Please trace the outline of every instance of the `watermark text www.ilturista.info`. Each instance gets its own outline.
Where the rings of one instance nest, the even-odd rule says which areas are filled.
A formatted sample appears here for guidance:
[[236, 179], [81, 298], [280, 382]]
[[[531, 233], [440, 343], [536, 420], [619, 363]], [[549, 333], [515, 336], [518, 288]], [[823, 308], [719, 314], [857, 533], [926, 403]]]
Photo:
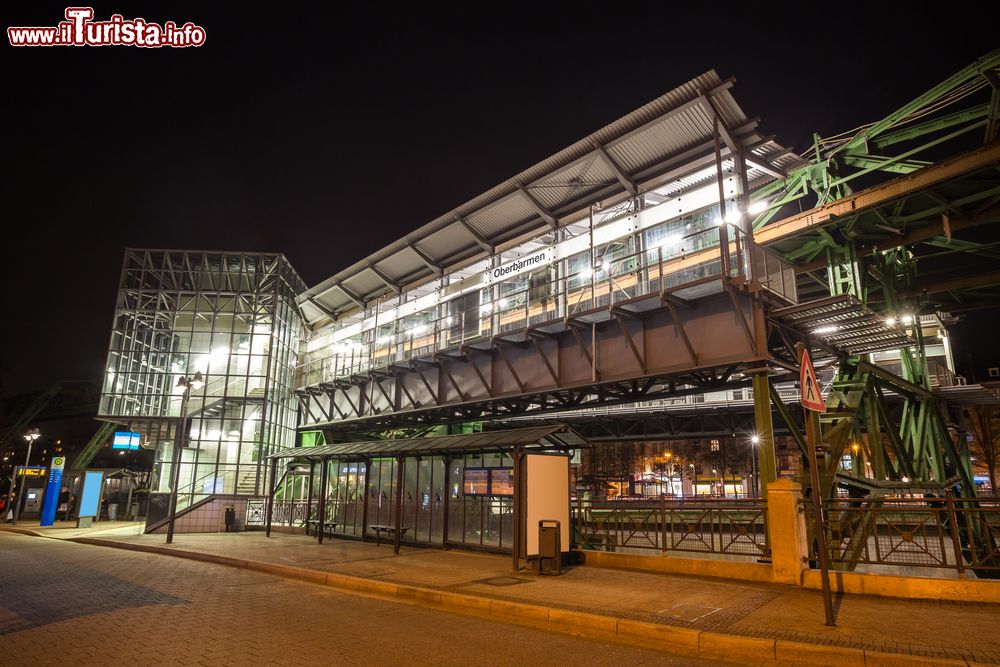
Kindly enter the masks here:
[[112, 15], [108, 21], [94, 21], [94, 10], [90, 7], [68, 7], [65, 11], [65, 21], [60, 21], [55, 27], [8, 27], [7, 32], [10, 44], [15, 47], [88, 46], [134, 46], [144, 48], [169, 48], [200, 47], [206, 42], [206, 32], [204, 28], [189, 22], [179, 27], [175, 21], [168, 21], [161, 25], [147, 21], [143, 18], [125, 19], [119, 14]]

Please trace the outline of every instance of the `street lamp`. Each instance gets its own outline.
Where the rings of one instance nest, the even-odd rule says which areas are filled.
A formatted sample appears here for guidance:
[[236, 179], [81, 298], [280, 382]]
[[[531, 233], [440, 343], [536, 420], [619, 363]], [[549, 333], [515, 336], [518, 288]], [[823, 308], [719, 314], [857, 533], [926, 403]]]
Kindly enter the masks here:
[[204, 385], [204, 378], [199, 370], [190, 378], [183, 376], [179, 377], [176, 387], [183, 388], [181, 399], [180, 413], [176, 432], [172, 459], [171, 488], [169, 503], [169, 517], [168, 521], [166, 543], [171, 545], [173, 538], [174, 526], [176, 515], [177, 495], [180, 475], [179, 471], [181, 459], [181, 449], [185, 444], [187, 437], [186, 431], [187, 405], [191, 392], [201, 389]]
[[[26, 432], [23, 437], [28, 443], [24, 468], [28, 467], [30, 463], [30, 457], [33, 444], [41, 435], [37, 427]], [[17, 524], [24, 486], [27, 475], [22, 475], [23, 479], [21, 485], [21, 490], [18, 491], [18, 495], [13, 508], [13, 525]], [[17, 477], [16, 472], [17, 468], [15, 465], [14, 474], [11, 483], [10, 491], [8, 494], [8, 507], [10, 503], [13, 493], [14, 487], [17, 481]]]
[[670, 493], [668, 494], [672, 497], [675, 495], [674, 490], [674, 475], [673, 458], [672, 452], [666, 452], [665, 457], [668, 463], [669, 485]]

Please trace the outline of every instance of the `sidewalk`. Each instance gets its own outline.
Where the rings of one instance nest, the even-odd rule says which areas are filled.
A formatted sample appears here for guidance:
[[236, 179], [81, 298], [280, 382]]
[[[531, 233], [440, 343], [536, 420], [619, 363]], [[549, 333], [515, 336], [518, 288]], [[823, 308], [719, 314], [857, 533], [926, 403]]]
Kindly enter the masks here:
[[502, 617], [511, 621], [570, 633], [594, 635], [754, 664], [778, 661], [804, 664], [871, 665], [1000, 663], [1000, 605], [909, 600], [851, 595], [837, 597], [837, 627], [824, 626], [822, 599], [818, 591], [781, 585], [582, 566], [570, 568], [564, 576], [539, 576], [527, 571], [512, 573], [511, 558], [463, 551], [405, 548], [396, 557], [391, 547], [336, 539], [321, 544], [303, 535], [249, 533], [176, 535], [174, 545], [165, 545], [163, 535], [62, 534], [75, 541], [208, 560], [413, 603]]

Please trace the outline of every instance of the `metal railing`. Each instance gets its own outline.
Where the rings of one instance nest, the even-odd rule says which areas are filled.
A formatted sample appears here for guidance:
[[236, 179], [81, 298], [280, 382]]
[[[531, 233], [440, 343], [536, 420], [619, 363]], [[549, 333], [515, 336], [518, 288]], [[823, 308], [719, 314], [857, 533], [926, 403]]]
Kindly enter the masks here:
[[[836, 569], [855, 569], [859, 566], [886, 566], [865, 569], [921, 569], [926, 576], [937, 569], [939, 575], [975, 576], [982, 578], [1000, 578], [1000, 498], [980, 498], [973, 501], [945, 495], [932, 497], [842, 498], [826, 501], [824, 506], [831, 563]], [[811, 504], [807, 504], [807, 513], [811, 513]]]
[[632, 553], [664, 553], [672, 551], [738, 556], [760, 557], [767, 554], [766, 505], [760, 500], [662, 500], [573, 501], [572, 505], [575, 548], [583, 550], [599, 550]]
[[763, 288], [794, 304], [797, 300], [793, 265], [779, 255], [750, 241], [736, 225], [715, 226], [672, 238], [657, 246], [621, 255], [609, 250], [569, 275], [537, 283], [528, 278], [520, 290], [484, 286], [473, 306], [458, 311], [459, 298], [417, 313], [383, 323], [349, 341], [338, 343], [332, 355], [316, 359], [299, 368], [295, 386], [306, 386], [350, 376], [480, 341], [505, 333], [518, 331], [650, 296], [671, 294], [690, 299], [723, 289], [723, 278], [748, 280], [752, 268]]
[[176, 512], [180, 512], [190, 506], [204, 499], [214, 495], [235, 493], [233, 470], [221, 470], [208, 473], [179, 488], [176, 503]]

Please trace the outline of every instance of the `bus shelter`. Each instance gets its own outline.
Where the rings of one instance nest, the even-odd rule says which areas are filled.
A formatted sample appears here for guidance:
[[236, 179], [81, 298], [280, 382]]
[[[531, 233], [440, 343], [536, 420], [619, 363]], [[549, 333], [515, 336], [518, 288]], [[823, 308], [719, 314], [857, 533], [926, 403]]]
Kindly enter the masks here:
[[[528, 457], [543, 454], [565, 457], [565, 479], [554, 479], [557, 489], [565, 482], [566, 492], [554, 495], [559, 502], [564, 494], [568, 530], [570, 455], [588, 443], [567, 424], [432, 437], [389, 439], [292, 448], [270, 454], [272, 482], [265, 512], [265, 529], [269, 535], [273, 524], [303, 527], [321, 542], [325, 536], [391, 542], [397, 552], [401, 544], [478, 549], [524, 556], [526, 546], [535, 542], [525, 538], [527, 516], [552, 513], [527, 496], [528, 487], [551, 489], [553, 484], [525, 484]], [[568, 536], [563, 542], [564, 550], [569, 546]]]

